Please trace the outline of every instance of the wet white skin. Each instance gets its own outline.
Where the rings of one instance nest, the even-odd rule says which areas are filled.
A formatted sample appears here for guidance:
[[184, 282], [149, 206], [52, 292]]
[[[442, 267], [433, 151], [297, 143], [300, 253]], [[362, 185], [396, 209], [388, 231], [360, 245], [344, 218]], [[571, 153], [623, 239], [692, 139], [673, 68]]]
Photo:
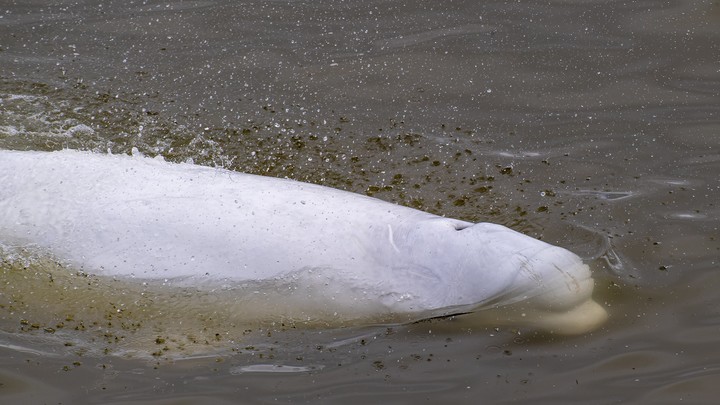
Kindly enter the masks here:
[[[533, 319], [541, 327], [574, 333], [590, 330], [604, 321], [607, 313], [592, 300], [593, 280], [588, 268], [577, 255], [493, 223], [475, 224], [441, 217], [360, 195], [296, 181], [258, 176], [188, 164], [174, 164], [158, 159], [120, 155], [106, 155], [66, 150], [57, 152], [0, 151], [0, 243], [43, 251], [71, 266], [97, 275], [136, 280], [166, 280], [177, 285], [219, 287], [259, 281], [268, 288], [290, 282], [312, 290], [306, 309], [335, 306], [358, 316], [372, 316], [374, 312], [410, 314], [418, 318], [464, 312], [483, 307], [525, 302], [536, 311]], [[296, 307], [304, 303], [293, 298], [287, 304]]]

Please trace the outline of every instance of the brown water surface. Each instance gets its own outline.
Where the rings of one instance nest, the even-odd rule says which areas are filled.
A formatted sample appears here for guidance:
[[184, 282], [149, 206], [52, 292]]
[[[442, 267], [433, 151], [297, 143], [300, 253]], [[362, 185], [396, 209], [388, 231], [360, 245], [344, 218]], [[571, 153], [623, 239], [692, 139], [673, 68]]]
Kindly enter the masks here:
[[601, 329], [576, 338], [542, 334], [527, 329], [489, 325], [468, 327], [449, 319], [402, 326], [353, 326], [337, 329], [263, 326], [242, 335], [222, 335], [224, 350], [207, 356], [172, 357], [164, 354], [166, 325], [158, 331], [158, 355], [140, 358], [87, 350], [114, 346], [98, 325], [83, 325], [94, 334], [77, 331], [79, 343], [49, 338], [66, 332], [26, 318], [27, 307], [40, 303], [37, 286], [17, 291], [17, 262], [3, 261], [0, 274], [0, 400], [4, 403], [345, 403], [476, 402], [591, 403], [715, 403], [720, 392], [720, 304], [718, 300], [720, 239], [720, 6], [714, 1], [481, 1], [189, 1], [9, 0], [0, 5], [0, 148], [49, 150], [66, 147], [127, 154], [133, 147], [146, 154], [329, 185], [464, 220], [497, 222], [578, 252], [594, 269], [597, 299], [608, 307], [611, 318]]

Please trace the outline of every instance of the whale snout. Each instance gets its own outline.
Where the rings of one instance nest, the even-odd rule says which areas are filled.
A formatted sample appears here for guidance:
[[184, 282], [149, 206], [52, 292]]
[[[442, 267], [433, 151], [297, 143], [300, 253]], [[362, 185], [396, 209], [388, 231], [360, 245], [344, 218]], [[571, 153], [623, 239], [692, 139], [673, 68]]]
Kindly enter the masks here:
[[577, 255], [563, 248], [545, 244], [539, 248], [523, 250], [515, 253], [512, 262], [518, 269], [516, 276], [509, 289], [520, 299], [546, 309], [557, 310], [575, 306], [579, 302], [587, 300], [592, 294], [594, 283], [590, 269]]
[[519, 276], [521, 282], [535, 282], [537, 287], [532, 295], [528, 299], [523, 307], [531, 307], [533, 323], [544, 329], [565, 334], [579, 334], [595, 329], [605, 322], [608, 316], [606, 309], [593, 300], [594, 281], [589, 266], [583, 262], [581, 258], [568, 250], [554, 246], [549, 246], [530, 257]]

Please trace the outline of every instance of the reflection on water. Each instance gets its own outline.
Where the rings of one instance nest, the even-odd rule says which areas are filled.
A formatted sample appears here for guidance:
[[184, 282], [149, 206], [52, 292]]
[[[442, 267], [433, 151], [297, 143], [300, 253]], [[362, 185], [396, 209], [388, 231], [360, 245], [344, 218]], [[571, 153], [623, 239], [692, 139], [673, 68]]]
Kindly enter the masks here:
[[[712, 402], [720, 376], [714, 354], [720, 317], [715, 289], [720, 251], [718, 77], [720, 8], [710, 1], [513, 3], [504, 1], [435, 3], [290, 1], [90, 2], [62, 1], [40, 7], [30, 1], [6, 4], [0, 15], [0, 148], [48, 150], [66, 147], [123, 153], [137, 147], [144, 154], [326, 184], [464, 220], [498, 222], [577, 252], [591, 264], [597, 278], [596, 295], [612, 312], [604, 329], [572, 339], [501, 326], [468, 327], [452, 319], [394, 327], [328, 329], [258, 328], [231, 352], [181, 360], [142, 360], [76, 350], [79, 345], [49, 344], [45, 335], [59, 336], [57, 325], [24, 317], [22, 302], [11, 308], [14, 290], [29, 281], [7, 276], [11, 266], [2, 264], [0, 353], [3, 402], [95, 402], [110, 403], [179, 401], [250, 402], [406, 402], [418, 399], [475, 403], [479, 397], [493, 403], [528, 400], [546, 402]], [[50, 312], [62, 312], [62, 290], [43, 289], [45, 297], [34, 296], [29, 303], [44, 303]], [[136, 291], [125, 305], [152, 305]], [[101, 309], [97, 322], [109, 322]], [[95, 339], [108, 339], [99, 327]]]
[[235, 367], [230, 369], [230, 374], [235, 375], [246, 373], [304, 373], [321, 370], [325, 367], [321, 365], [317, 366], [290, 366], [271, 364], [254, 364], [252, 365]]

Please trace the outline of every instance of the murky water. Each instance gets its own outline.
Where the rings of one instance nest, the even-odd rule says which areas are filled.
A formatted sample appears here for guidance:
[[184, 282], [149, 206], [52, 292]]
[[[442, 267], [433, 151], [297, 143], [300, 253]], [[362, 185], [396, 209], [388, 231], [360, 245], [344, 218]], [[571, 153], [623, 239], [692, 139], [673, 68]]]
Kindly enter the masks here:
[[[16, 1], [0, 3], [0, 148], [49, 150], [66, 147], [127, 154], [133, 147], [149, 155], [319, 183], [466, 220], [497, 222], [575, 251], [594, 267], [597, 298], [608, 306], [612, 318], [601, 330], [578, 337], [547, 336], [521, 328], [465, 325], [459, 320], [441, 320], [404, 326], [350, 326], [342, 329], [304, 328], [268, 325], [230, 336], [210, 330], [203, 340], [220, 334], [224, 351], [191, 357], [167, 357], [165, 334], [153, 335], [158, 355], [139, 358], [87, 350], [70, 340], [47, 338], [73, 332], [78, 320], [70, 317], [61, 328], [47, 320], [26, 319], [23, 305], [39, 302], [29, 287], [17, 294], [16, 265], [4, 261], [0, 309], [0, 396], [3, 402], [50, 403], [276, 403], [459, 402], [620, 403], [714, 403], [720, 391], [718, 276], [720, 244], [720, 5], [711, 1], [616, 2], [612, 1], [491, 2], [213, 1]], [[87, 346], [112, 348], [114, 336], [104, 336], [107, 311], [98, 311], [98, 324], [82, 324], [91, 334], [76, 331]]]

